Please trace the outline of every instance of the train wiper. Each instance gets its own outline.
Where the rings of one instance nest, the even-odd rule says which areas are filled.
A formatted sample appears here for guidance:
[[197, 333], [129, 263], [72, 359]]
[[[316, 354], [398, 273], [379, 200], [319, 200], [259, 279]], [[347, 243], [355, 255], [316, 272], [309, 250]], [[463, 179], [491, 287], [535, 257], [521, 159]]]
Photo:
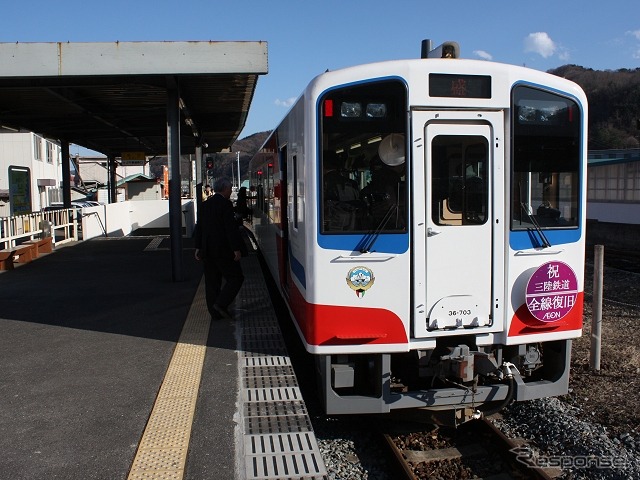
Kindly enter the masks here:
[[392, 216], [394, 211], [398, 212], [397, 211], [399, 207], [398, 203], [392, 205], [385, 214], [380, 223], [375, 230], [366, 236], [363, 242], [367, 242], [359, 249], [360, 253], [369, 253], [373, 247], [378, 238], [380, 234], [387, 224]]
[[534, 227], [540, 238], [543, 244], [543, 248], [551, 247], [551, 244], [545, 235], [540, 225], [537, 220], [532, 213], [530, 213], [529, 205], [523, 202], [521, 202], [522, 209], [528, 217], [531, 223]]

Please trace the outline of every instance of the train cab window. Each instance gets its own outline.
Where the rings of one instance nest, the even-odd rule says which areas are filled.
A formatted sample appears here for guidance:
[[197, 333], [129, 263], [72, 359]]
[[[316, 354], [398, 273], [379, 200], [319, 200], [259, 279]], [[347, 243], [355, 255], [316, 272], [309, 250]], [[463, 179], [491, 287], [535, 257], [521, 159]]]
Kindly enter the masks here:
[[438, 225], [474, 225], [483, 224], [487, 221], [488, 213], [488, 178], [487, 173], [488, 143], [486, 137], [474, 136], [441, 135], [434, 138], [432, 145], [432, 214], [433, 222]]
[[514, 230], [575, 228], [579, 225], [578, 213], [580, 190], [581, 111], [574, 101], [556, 94], [518, 85], [513, 91], [512, 98], [512, 144], [511, 227]]
[[382, 80], [332, 89], [320, 98], [319, 119], [322, 135], [322, 148], [319, 166], [319, 200], [321, 220], [321, 230], [323, 234], [365, 233], [375, 231], [381, 233], [406, 233], [407, 220], [406, 203], [406, 119], [407, 97], [405, 84], [398, 80]]

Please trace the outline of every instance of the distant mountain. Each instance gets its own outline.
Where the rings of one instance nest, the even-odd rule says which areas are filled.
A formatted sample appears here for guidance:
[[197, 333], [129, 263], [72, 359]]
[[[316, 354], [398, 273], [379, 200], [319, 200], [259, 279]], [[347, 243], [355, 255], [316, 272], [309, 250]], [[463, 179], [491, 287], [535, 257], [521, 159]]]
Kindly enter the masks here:
[[636, 148], [640, 147], [640, 69], [627, 69], [599, 71], [575, 65], [566, 65], [548, 72], [573, 81], [582, 87], [587, 96], [589, 104], [589, 149], [603, 149]]
[[[270, 133], [266, 131], [253, 134], [240, 140], [236, 140], [232, 145], [230, 153], [205, 153], [203, 157], [213, 159], [213, 168], [210, 177], [216, 178], [222, 176], [232, 177], [237, 178], [237, 169], [238, 159], [239, 157], [241, 180], [248, 180], [248, 169], [250, 160], [253, 156], [260, 148]], [[238, 152], [240, 153], [238, 158]]]
[[223, 169], [227, 164], [229, 173], [225, 173], [230, 176], [231, 167], [229, 163], [236, 162], [233, 167], [235, 172], [238, 157], [236, 152], [240, 152], [239, 159], [240, 163], [241, 179], [243, 180], [248, 179], [248, 174], [249, 162], [253, 156], [262, 146], [271, 132], [270, 131], [266, 131], [253, 134], [249, 136], [234, 142], [231, 148], [232, 152], [231, 154], [219, 154], [220, 156], [224, 155], [225, 157], [222, 162]]
[[[238, 151], [246, 153], [250, 156], [253, 156], [262, 146], [271, 132], [269, 131], [265, 131], [263, 132], [256, 133], [235, 142], [232, 147], [232, 151], [236, 153]], [[242, 153], [241, 155], [241, 161], [242, 159]]]

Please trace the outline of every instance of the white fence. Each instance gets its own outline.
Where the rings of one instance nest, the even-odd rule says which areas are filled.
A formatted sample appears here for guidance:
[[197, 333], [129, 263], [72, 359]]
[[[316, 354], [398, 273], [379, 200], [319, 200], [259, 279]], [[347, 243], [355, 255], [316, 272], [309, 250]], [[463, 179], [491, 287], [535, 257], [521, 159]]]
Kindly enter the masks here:
[[61, 244], [78, 240], [78, 215], [79, 209], [75, 209], [71, 208], [44, 212], [38, 212], [29, 214], [0, 218], [0, 248], [9, 248], [21, 243], [23, 241], [46, 236], [52, 236], [54, 244]]
[[[59, 244], [72, 241], [85, 240], [99, 236], [114, 237], [124, 237], [139, 229], [169, 229], [169, 209], [167, 200], [149, 200], [147, 201], [128, 201], [79, 209], [65, 209], [46, 212], [39, 212], [27, 215], [0, 218], [0, 248], [6, 248], [26, 240], [45, 235], [48, 227], [55, 243]], [[187, 235], [191, 235], [195, 224], [195, 206], [192, 200], [184, 199], [181, 207], [182, 225]]]

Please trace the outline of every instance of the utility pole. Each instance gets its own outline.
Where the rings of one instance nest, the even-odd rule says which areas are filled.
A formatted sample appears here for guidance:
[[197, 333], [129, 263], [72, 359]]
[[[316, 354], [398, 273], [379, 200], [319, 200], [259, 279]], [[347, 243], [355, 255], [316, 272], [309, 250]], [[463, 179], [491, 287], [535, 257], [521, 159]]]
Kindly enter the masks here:
[[237, 168], [238, 184], [237, 186], [239, 191], [239, 189], [241, 185], [240, 166], [240, 164], [239, 157], [240, 153], [238, 150], [237, 155]]
[[600, 373], [601, 347], [602, 315], [603, 285], [604, 263], [604, 245], [595, 245], [594, 252], [594, 266], [593, 289], [592, 319], [591, 324], [591, 338], [590, 361], [590, 369], [596, 372]]

